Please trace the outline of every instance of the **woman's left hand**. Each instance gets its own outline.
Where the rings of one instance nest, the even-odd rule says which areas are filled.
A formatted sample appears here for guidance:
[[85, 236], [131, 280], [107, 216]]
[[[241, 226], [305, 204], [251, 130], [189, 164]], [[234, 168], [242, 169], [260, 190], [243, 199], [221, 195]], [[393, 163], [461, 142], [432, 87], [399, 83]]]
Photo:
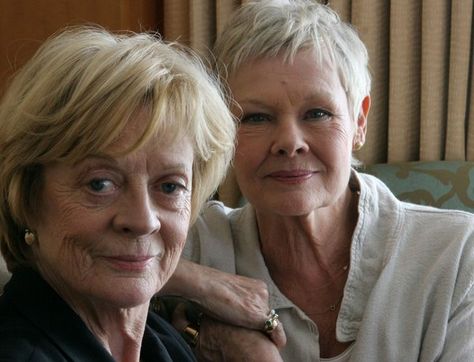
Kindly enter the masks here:
[[222, 271], [181, 259], [172, 277], [160, 292], [161, 295], [176, 295], [197, 303], [206, 314], [218, 320], [234, 325], [252, 329], [262, 329], [270, 309], [268, 300], [269, 296], [267, 286], [263, 281], [238, 275], [226, 273]]
[[[242, 361], [243, 359], [247, 361], [280, 361], [281, 357], [278, 351], [284, 347], [286, 343], [286, 336], [281, 322], [271, 333], [264, 333], [262, 324], [262, 331], [253, 329], [240, 327], [221, 322], [206, 316], [201, 322], [199, 327], [193, 326], [198, 329], [199, 334], [196, 348], [197, 354], [202, 361], [211, 361], [220, 360], [224, 354], [226, 361]], [[177, 331], [182, 331], [192, 323], [186, 318], [185, 303], [177, 305], [174, 313], [172, 322]], [[262, 356], [266, 356], [264, 360]]]

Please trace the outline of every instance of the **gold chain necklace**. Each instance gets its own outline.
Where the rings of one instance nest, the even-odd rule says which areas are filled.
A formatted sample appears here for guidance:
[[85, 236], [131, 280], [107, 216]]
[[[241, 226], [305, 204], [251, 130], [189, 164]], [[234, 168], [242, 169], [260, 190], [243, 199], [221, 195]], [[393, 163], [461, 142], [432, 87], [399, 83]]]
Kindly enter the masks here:
[[[344, 290], [345, 289], [343, 289], [340, 296], [338, 298], [334, 303], [330, 304], [328, 308], [323, 311], [318, 312], [306, 313], [310, 316], [322, 315], [323, 314], [336, 311], [343, 298]], [[338, 274], [339, 275], [335, 276], [331, 282], [314, 290], [319, 290], [325, 288], [330, 285], [334, 283], [334, 279], [336, 279], [345, 274], [345, 273], [348, 269], [349, 265], [344, 265], [341, 270]]]
[[318, 312], [306, 313], [310, 316], [315, 316], [325, 314], [327, 313], [336, 311], [343, 298], [343, 292], [341, 295], [335, 303], [329, 305], [329, 306], [326, 310]]
[[348, 269], [349, 265], [347, 264], [341, 268], [341, 270], [334, 276], [333, 276], [331, 281], [326, 284], [323, 285], [316, 288], [313, 288], [312, 291], [316, 291], [327, 288], [329, 286], [335, 283], [333, 282], [342, 276], [343, 276]]

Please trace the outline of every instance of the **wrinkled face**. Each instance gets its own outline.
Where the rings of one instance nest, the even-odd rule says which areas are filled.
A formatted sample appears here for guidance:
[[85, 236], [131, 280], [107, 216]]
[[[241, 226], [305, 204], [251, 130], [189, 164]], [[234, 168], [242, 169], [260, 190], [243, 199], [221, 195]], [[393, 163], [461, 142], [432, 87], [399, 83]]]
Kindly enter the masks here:
[[365, 116], [355, 121], [352, 116], [346, 95], [334, 66], [328, 62], [318, 63], [313, 53], [309, 49], [298, 52], [292, 64], [285, 63], [281, 57], [260, 58], [244, 63], [228, 80], [234, 98], [241, 108], [236, 107], [232, 110], [241, 120], [234, 163], [237, 180], [244, 196], [252, 203], [257, 210], [292, 216], [306, 215], [316, 209], [333, 204], [339, 200], [348, 185], [353, 144], [357, 140], [364, 141], [365, 129]]
[[166, 282], [174, 270], [185, 242], [190, 219], [193, 152], [190, 139], [184, 138], [167, 145], [153, 137], [145, 146], [125, 156], [115, 157], [116, 151], [122, 150], [133, 143], [140, 130], [140, 118], [136, 118], [127, 128], [118, 142], [105, 154], [90, 156], [75, 165], [53, 164], [45, 167], [42, 193], [40, 218], [36, 226], [37, 242], [32, 246], [36, 262], [43, 276], [65, 299], [107, 303], [122, 308], [146, 303]]

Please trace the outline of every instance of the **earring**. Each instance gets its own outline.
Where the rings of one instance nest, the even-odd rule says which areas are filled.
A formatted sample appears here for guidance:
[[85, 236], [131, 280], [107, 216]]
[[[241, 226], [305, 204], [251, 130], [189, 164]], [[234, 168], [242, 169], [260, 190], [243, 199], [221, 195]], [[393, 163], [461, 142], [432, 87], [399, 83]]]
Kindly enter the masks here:
[[28, 229], [25, 229], [25, 233], [24, 238], [25, 242], [27, 245], [31, 245], [35, 242], [36, 238], [35, 234]]
[[364, 143], [360, 141], [356, 141], [353, 147], [354, 151], [358, 151], [359, 150], [363, 147]]

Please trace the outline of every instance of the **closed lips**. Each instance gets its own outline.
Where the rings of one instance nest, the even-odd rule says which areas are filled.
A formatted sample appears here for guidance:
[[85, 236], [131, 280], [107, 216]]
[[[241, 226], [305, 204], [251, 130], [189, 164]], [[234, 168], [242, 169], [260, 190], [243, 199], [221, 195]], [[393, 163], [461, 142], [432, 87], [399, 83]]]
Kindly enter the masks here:
[[313, 171], [301, 170], [297, 170], [299, 171], [279, 171], [273, 172], [269, 174], [270, 177], [283, 178], [296, 178], [300, 177], [311, 176], [313, 173]]

